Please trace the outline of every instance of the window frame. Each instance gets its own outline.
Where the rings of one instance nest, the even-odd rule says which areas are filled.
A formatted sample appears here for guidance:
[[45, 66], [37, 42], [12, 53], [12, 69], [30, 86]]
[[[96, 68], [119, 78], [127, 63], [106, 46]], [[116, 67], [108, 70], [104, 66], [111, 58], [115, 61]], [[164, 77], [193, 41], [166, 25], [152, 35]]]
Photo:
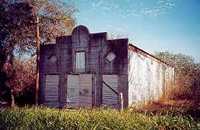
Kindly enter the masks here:
[[[85, 73], [86, 71], [86, 51], [82, 50], [78, 51], [75, 51], [75, 62], [74, 67], [75, 65], [74, 69], [75, 67], [75, 72], [78, 73]], [[77, 66], [77, 54], [79, 53], [83, 53], [84, 55], [84, 68], [77, 68], [78, 64]]]

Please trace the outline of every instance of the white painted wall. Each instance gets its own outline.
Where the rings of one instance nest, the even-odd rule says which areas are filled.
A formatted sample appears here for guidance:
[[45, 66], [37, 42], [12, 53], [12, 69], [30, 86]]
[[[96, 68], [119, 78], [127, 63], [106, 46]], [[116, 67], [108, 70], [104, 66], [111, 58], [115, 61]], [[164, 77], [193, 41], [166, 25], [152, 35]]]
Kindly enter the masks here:
[[142, 52], [138, 51], [137, 52], [130, 50], [129, 51], [129, 57], [128, 76], [128, 82], [129, 86], [128, 90], [129, 100], [129, 106], [133, 104], [140, 103], [144, 103], [150, 101], [157, 100], [163, 95], [165, 90], [164, 88], [168, 88], [173, 86], [174, 69], [171, 67], [146, 54]]

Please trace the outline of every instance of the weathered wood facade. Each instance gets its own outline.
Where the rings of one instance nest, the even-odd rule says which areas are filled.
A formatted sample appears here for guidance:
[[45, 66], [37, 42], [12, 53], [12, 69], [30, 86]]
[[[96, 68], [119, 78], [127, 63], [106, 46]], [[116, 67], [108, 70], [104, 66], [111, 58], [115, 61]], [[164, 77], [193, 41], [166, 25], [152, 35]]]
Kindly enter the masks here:
[[[140, 101], [145, 101], [157, 99], [164, 93], [164, 89], [172, 85], [173, 83], [173, 68], [156, 58], [136, 47], [128, 45], [128, 39], [124, 39], [108, 40], [106, 32], [91, 34], [85, 26], [78, 26], [73, 31], [71, 36], [64, 36], [56, 38], [56, 44], [41, 45], [40, 62], [40, 103], [48, 106], [57, 107], [96, 107], [104, 105], [118, 108], [120, 107], [119, 98], [119, 93], [123, 93], [124, 107]], [[166, 75], [170, 77], [166, 79]], [[156, 78], [153, 80], [149, 78]], [[170, 82], [170, 85], [166, 84]], [[169, 71], [165, 70], [169, 69]]]

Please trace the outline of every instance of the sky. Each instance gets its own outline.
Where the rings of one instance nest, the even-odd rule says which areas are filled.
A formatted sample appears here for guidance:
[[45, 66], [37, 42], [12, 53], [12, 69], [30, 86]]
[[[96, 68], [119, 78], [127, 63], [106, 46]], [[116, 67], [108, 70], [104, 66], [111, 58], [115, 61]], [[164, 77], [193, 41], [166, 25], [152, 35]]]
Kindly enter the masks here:
[[129, 38], [129, 42], [153, 54], [156, 52], [164, 51], [168, 51], [172, 53], [180, 53], [192, 56], [194, 57], [196, 62], [200, 62], [200, 0], [64, 0], [74, 5], [79, 11], [74, 15], [77, 21], [77, 25], [84, 25], [88, 27], [89, 31], [93, 33], [98, 32], [108, 32], [108, 35], [117, 38]]

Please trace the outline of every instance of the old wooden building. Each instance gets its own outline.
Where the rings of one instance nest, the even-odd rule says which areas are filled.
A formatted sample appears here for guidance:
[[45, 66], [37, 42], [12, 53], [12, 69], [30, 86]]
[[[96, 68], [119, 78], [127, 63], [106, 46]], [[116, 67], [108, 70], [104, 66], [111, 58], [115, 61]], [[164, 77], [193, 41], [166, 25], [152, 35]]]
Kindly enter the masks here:
[[107, 32], [97, 33], [90, 33], [86, 27], [80, 25], [75, 28], [70, 36], [64, 36], [56, 38], [56, 44], [41, 45], [40, 60], [40, 103], [48, 106], [59, 107], [92, 107], [104, 105], [119, 108], [120, 106], [120, 94], [123, 98], [123, 106], [126, 107], [141, 102], [145, 102], [153, 100], [158, 100], [166, 91], [168, 89], [173, 86], [174, 78], [174, 68], [139, 48], [133, 45], [128, 45], [128, 39], [123, 39], [107, 40]]

